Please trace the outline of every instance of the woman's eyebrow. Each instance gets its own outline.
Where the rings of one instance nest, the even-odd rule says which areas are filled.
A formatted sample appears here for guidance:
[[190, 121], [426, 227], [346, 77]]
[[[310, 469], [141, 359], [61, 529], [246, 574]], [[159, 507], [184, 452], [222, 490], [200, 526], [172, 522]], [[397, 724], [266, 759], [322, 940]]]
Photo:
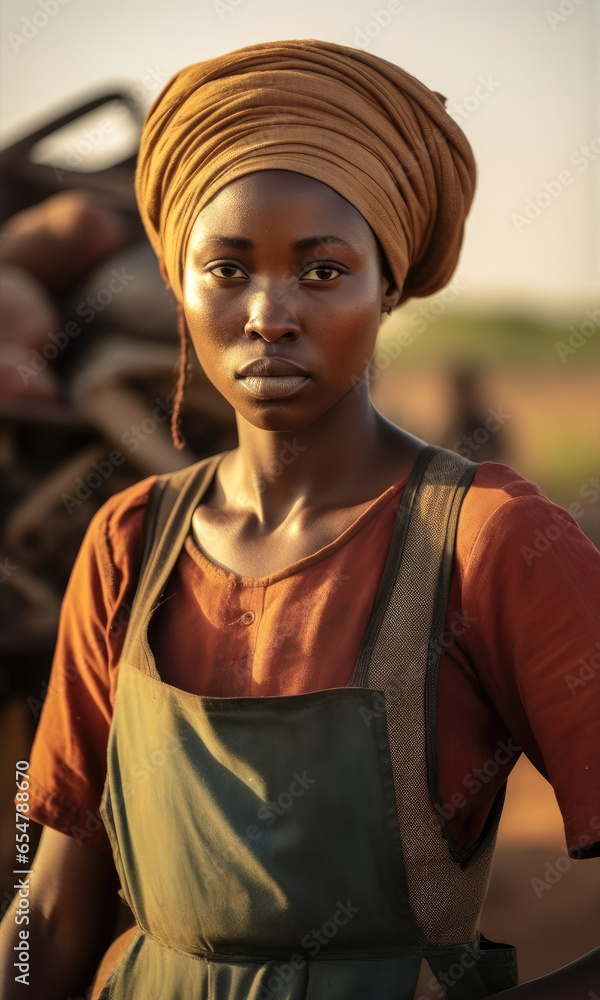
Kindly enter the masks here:
[[321, 236], [308, 237], [298, 241], [293, 245], [293, 249], [299, 251], [309, 249], [322, 243], [331, 243], [344, 246], [352, 250], [352, 246], [340, 237], [333, 235], [325, 235]]
[[[217, 234], [211, 234], [206, 237], [205, 243], [214, 243], [219, 246], [240, 249], [250, 250], [254, 248], [254, 244], [250, 239], [239, 236], [232, 236]], [[299, 251], [306, 250], [323, 243], [332, 243], [344, 246], [351, 250], [354, 248], [340, 237], [333, 235], [324, 235], [307, 237], [297, 241], [292, 246], [293, 251]]]

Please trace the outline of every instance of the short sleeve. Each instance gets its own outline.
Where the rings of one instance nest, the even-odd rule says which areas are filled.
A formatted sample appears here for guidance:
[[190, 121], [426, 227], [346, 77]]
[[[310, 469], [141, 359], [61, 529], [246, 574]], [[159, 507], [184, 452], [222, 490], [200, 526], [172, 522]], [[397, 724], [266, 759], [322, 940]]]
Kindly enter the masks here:
[[465, 634], [466, 647], [488, 696], [511, 734], [544, 776], [552, 783], [563, 818], [568, 851], [575, 857], [600, 855], [600, 553], [583, 533], [574, 517], [535, 489], [536, 493], [511, 497], [501, 504], [483, 524], [472, 549], [463, 582], [463, 602], [472, 619], [482, 623]]
[[143, 518], [150, 488], [156, 477], [151, 477], [113, 496], [96, 512], [89, 525], [75, 561], [63, 599], [50, 677], [31, 753], [30, 780], [30, 815], [33, 820], [74, 837], [78, 842], [110, 851], [109, 843], [99, 812], [107, 768], [107, 747], [117, 683], [118, 664], [138, 575], [143, 543]]

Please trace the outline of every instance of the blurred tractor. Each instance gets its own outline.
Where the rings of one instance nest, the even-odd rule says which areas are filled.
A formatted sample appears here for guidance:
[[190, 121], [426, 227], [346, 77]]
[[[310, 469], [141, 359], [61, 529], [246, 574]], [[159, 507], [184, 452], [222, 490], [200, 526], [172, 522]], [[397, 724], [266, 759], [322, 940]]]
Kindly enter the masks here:
[[181, 423], [188, 447], [177, 452], [170, 436], [171, 400], [179, 352], [173, 301], [166, 289], [137, 213], [133, 187], [135, 159], [143, 115], [125, 89], [116, 89], [71, 110], [0, 152], [0, 473], [2, 477], [0, 563], [0, 698], [5, 745], [11, 762], [27, 755], [49, 675], [62, 596], [77, 552], [92, 514], [112, 495], [148, 475], [176, 470], [212, 453], [236, 446], [234, 412], [206, 379], [194, 358]]

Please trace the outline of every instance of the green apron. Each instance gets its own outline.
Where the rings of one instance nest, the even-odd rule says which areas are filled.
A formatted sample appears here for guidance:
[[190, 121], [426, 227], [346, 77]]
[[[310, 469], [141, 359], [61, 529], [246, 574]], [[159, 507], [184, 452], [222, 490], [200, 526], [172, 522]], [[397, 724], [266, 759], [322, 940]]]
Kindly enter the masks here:
[[478, 466], [446, 450], [429, 446], [418, 456], [399, 505], [389, 556], [350, 686], [291, 696], [225, 698], [193, 695], [160, 681], [148, 640], [148, 625], [190, 528], [192, 514], [211, 481], [221, 455], [159, 479], [148, 507], [143, 565], [119, 669], [118, 688], [108, 750], [108, 771], [101, 808], [121, 882], [121, 892], [140, 928], [104, 986], [100, 1000], [413, 1000], [422, 958], [426, 958], [442, 986], [438, 994], [457, 1000], [476, 1000], [517, 984], [515, 949], [485, 941], [478, 932], [478, 918], [485, 896], [503, 795], [499, 795], [479, 842], [468, 852], [452, 840], [437, 789], [436, 685], [459, 508]]

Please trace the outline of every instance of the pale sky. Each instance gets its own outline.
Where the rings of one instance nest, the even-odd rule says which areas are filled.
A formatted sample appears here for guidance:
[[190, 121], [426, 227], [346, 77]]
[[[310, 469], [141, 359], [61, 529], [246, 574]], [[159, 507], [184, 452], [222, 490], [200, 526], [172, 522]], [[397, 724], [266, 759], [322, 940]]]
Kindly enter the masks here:
[[169, 76], [184, 65], [259, 41], [314, 37], [366, 48], [396, 63], [448, 97], [448, 108], [464, 129], [475, 151], [479, 169], [478, 193], [467, 226], [467, 237], [457, 276], [467, 290], [465, 297], [544, 303], [551, 309], [570, 303], [597, 304], [600, 300], [600, 0], [378, 0], [305, 0], [295, 5], [271, 0], [4, 0], [2, 22], [2, 83], [0, 95], [0, 134], [3, 145], [27, 131], [30, 127], [117, 82], [144, 89], [148, 105]]

